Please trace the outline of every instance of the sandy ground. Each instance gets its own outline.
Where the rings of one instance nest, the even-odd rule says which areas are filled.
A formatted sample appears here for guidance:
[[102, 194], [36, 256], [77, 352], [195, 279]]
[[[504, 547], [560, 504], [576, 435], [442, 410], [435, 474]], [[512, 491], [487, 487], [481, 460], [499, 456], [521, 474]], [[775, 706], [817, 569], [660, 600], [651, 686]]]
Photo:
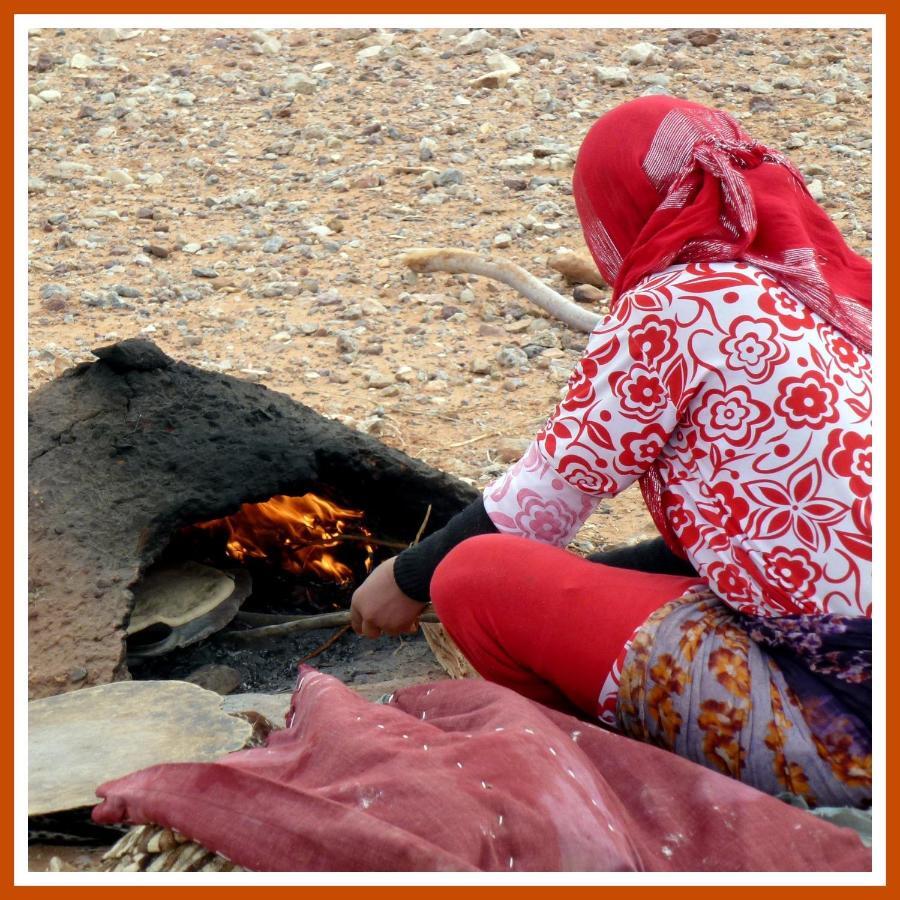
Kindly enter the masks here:
[[[787, 151], [855, 250], [868, 254], [871, 237], [870, 42], [868, 31], [742, 30], [695, 35], [682, 30], [277, 30], [40, 30], [29, 38], [29, 379], [36, 389], [104, 343], [140, 334], [152, 338], [170, 355], [199, 366], [259, 381], [480, 486], [516, 459], [558, 398], [587, 338], [550, 320], [506, 287], [470, 276], [413, 276], [398, 260], [407, 247], [458, 246], [517, 262], [565, 293], [572, 289], [547, 263], [558, 247], [584, 248], [569, 185], [579, 143], [596, 116], [631, 97], [659, 91], [721, 107], [742, 120], [757, 139]], [[579, 550], [608, 546], [653, 533], [635, 487], [602, 505], [580, 534]], [[510, 60], [520, 69], [496, 88], [473, 83]]]
[[[42, 31], [31, 34], [29, 374], [35, 388], [103, 343], [143, 333], [176, 358], [256, 380], [380, 435], [387, 442], [481, 486], [515, 457], [554, 405], [586, 338], [546, 319], [509, 289], [472, 276], [412, 276], [397, 260], [402, 250], [416, 246], [461, 246], [517, 262], [563, 291], [572, 290], [546, 263], [557, 247], [584, 247], [570, 192], [571, 162], [592, 120], [624, 99], [656, 90], [719, 106], [744, 120], [757, 139], [788, 150], [853, 246], [866, 253], [870, 239], [870, 44], [867, 31], [725, 30], [706, 46], [694, 46], [683, 31], [640, 30], [340, 31], [298, 30]], [[581, 536], [597, 547], [634, 538], [650, 528], [635, 488], [603, 505]], [[473, 80], [497, 67], [499, 51], [522, 69], [500, 88], [475, 87]], [[504, 366], [497, 355], [506, 347], [526, 349], [527, 364]]]

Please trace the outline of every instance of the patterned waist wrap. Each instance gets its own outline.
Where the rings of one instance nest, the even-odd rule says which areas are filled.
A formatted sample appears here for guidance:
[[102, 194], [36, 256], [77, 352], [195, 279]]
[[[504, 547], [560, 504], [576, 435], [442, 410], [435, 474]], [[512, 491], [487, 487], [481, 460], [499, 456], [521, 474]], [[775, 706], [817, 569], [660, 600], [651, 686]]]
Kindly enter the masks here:
[[730, 609], [711, 592], [701, 591], [672, 601], [655, 612], [634, 636], [622, 669], [617, 708], [618, 725], [624, 733], [658, 745], [772, 794], [786, 791], [802, 797], [812, 806], [869, 806], [871, 802], [871, 620], [834, 615], [769, 618], [743, 616]]

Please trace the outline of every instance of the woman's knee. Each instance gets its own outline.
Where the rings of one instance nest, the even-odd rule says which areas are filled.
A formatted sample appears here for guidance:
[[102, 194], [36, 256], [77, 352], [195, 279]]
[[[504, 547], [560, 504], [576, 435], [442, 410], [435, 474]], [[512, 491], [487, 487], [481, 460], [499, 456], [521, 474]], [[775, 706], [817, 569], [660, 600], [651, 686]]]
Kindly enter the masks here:
[[481, 605], [496, 593], [497, 582], [503, 581], [503, 572], [507, 569], [515, 555], [525, 550], [530, 542], [526, 539], [509, 535], [491, 534], [472, 537], [455, 546], [437, 567], [432, 578], [430, 592], [432, 601], [442, 621], [446, 624], [462, 609], [470, 608], [473, 601]]

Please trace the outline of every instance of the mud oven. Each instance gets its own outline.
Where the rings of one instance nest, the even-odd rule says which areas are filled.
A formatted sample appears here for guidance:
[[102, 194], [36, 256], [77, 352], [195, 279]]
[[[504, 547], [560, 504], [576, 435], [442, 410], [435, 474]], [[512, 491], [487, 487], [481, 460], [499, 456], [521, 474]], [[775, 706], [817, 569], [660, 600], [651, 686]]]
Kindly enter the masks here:
[[[471, 486], [264, 387], [175, 362], [149, 341], [132, 339], [94, 351], [99, 361], [78, 366], [31, 396], [29, 412], [29, 694], [35, 698], [130, 677], [180, 677], [189, 666], [218, 657], [203, 642], [225, 626], [235, 631], [286, 618], [346, 608], [353, 589], [372, 566], [411, 542], [428, 514], [425, 534], [441, 526], [476, 496]], [[164, 611], [153, 605], [160, 597], [169, 598]], [[178, 599], [190, 595], [190, 610]]]

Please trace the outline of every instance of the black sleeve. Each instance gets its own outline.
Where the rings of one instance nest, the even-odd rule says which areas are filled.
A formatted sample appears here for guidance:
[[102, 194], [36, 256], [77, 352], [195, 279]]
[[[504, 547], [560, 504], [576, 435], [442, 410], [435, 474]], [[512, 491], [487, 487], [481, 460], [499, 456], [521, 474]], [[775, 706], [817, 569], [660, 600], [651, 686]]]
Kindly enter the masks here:
[[433, 573], [441, 561], [457, 544], [474, 535], [499, 532], [484, 509], [483, 498], [479, 498], [454, 517], [443, 527], [415, 545], [402, 551], [395, 560], [394, 575], [399, 589], [412, 599], [425, 603], [430, 600], [429, 590]]

